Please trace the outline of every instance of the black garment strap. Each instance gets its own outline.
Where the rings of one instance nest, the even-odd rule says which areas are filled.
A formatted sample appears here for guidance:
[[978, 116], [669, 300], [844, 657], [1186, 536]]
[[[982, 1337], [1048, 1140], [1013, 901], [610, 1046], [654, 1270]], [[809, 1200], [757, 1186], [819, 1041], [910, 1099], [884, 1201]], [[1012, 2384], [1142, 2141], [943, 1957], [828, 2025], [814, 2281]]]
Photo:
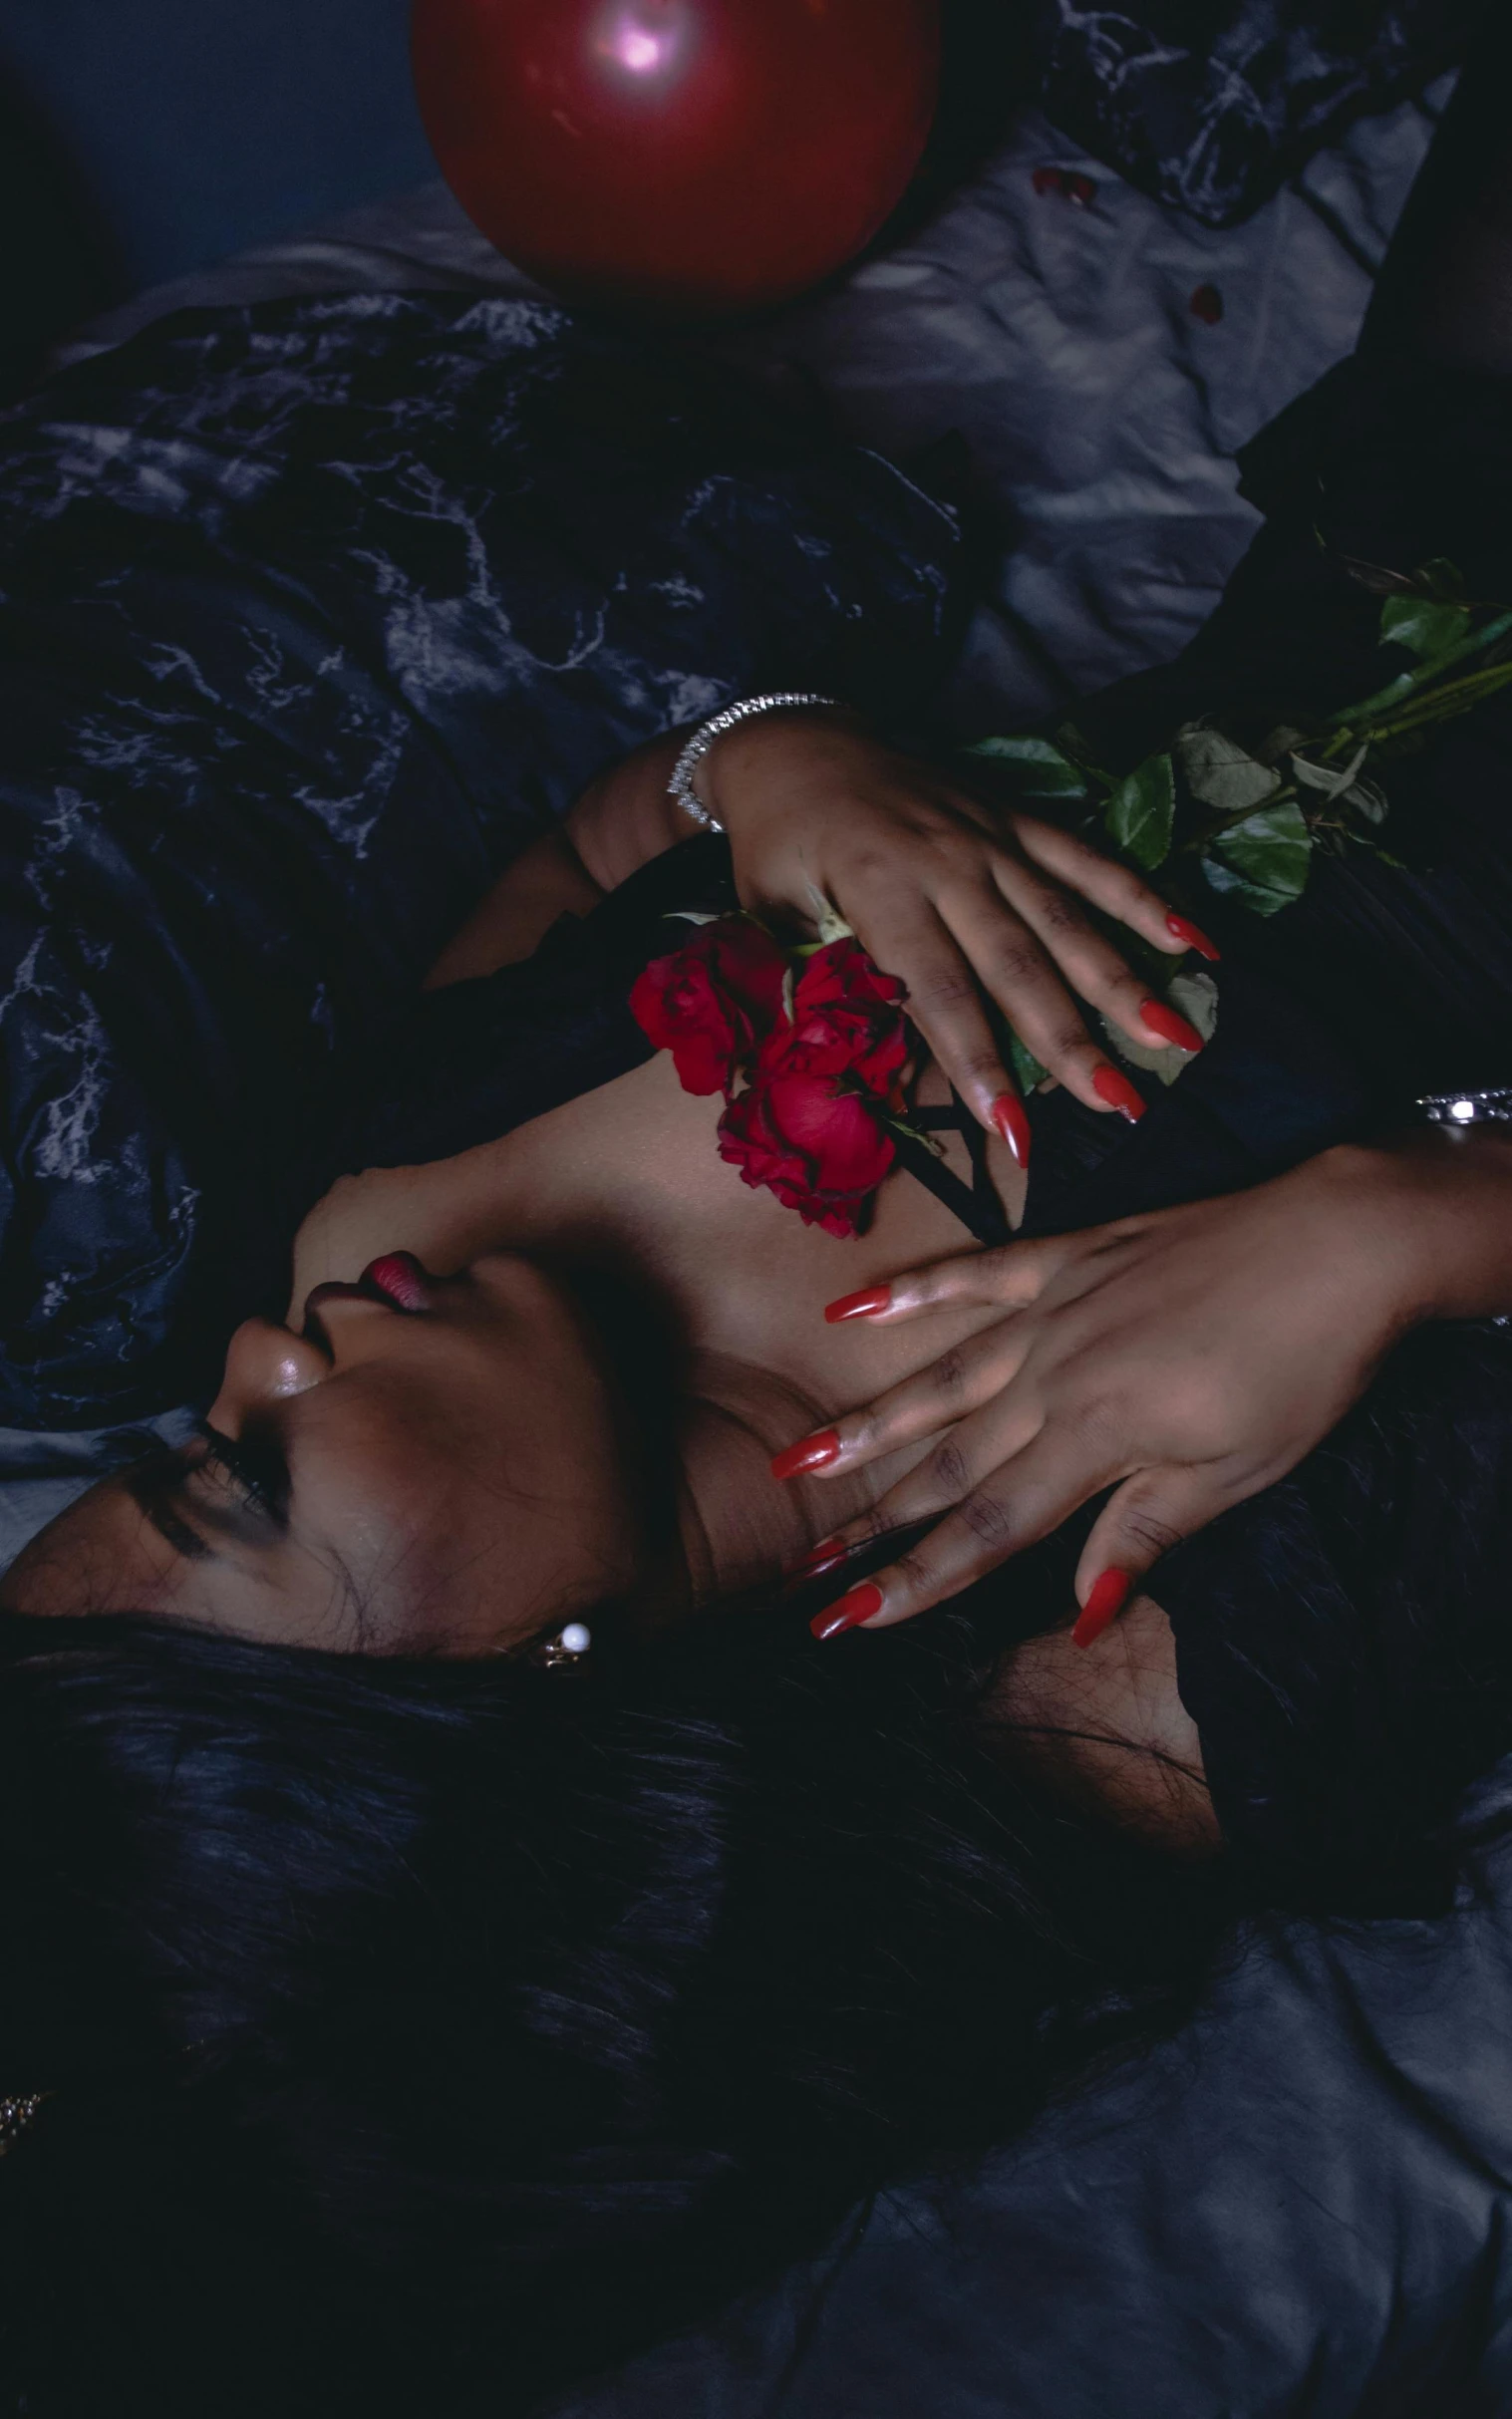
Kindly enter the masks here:
[[[953, 1088], [950, 1105], [913, 1110], [908, 1121], [918, 1131], [906, 1134], [893, 1128], [898, 1163], [931, 1191], [983, 1245], [996, 1246], [1011, 1242], [1013, 1234], [988, 1170], [986, 1135]], [[918, 1136], [935, 1131], [955, 1131], [964, 1139], [972, 1166], [972, 1183], [968, 1185]]]

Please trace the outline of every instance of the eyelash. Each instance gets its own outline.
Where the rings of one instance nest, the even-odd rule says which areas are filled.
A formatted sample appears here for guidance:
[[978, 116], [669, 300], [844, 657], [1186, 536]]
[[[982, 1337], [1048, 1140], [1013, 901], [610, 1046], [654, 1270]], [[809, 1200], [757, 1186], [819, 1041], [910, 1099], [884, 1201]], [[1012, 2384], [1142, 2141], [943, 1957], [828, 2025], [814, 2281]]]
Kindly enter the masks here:
[[203, 1420], [196, 1423], [197, 1431], [208, 1448], [200, 1467], [212, 1465], [223, 1471], [250, 1506], [277, 1520], [283, 1516], [289, 1490], [289, 1474], [282, 1456], [271, 1445], [231, 1439]]

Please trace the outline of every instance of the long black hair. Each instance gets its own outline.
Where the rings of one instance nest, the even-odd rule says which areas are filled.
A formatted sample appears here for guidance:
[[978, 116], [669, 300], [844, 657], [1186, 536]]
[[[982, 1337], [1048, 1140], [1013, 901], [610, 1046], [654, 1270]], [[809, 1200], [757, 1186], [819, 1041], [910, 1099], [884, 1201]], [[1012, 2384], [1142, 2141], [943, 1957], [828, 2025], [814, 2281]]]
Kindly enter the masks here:
[[945, 1613], [900, 1634], [818, 1652], [793, 1612], [744, 1608], [617, 1658], [607, 1622], [594, 1672], [316, 1657], [118, 1619], [0, 1623], [0, 2090], [52, 2095], [0, 2165], [0, 2408], [38, 2419], [116, 2419], [119, 2412], [446, 2413], [477, 2390], [491, 2413], [517, 2412], [813, 2247], [884, 2179], [1000, 2139], [1088, 2061], [1175, 2020], [1196, 1991], [1223, 1920], [1222, 1883], [1042, 1801], [995, 1751], [978, 1718], [991, 1663], [970, 1621]]

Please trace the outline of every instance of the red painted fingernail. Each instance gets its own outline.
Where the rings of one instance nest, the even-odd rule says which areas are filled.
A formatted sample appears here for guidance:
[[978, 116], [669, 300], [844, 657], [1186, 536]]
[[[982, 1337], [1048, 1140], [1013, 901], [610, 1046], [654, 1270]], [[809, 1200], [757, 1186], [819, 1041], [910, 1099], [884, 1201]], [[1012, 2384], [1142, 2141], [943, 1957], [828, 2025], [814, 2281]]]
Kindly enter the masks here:
[[1218, 962], [1221, 954], [1217, 946], [1190, 920], [1174, 912], [1169, 912], [1165, 919], [1167, 931], [1209, 962]]
[[812, 1635], [820, 1641], [827, 1640], [863, 1623], [880, 1611], [883, 1603], [882, 1591], [873, 1583], [867, 1582], [859, 1585], [815, 1617], [809, 1625]]
[[1151, 998], [1141, 1002], [1139, 1013], [1142, 1021], [1148, 1029], [1166, 1043], [1188, 1054], [1194, 1054], [1203, 1048], [1203, 1039], [1194, 1027], [1167, 1003]]
[[1225, 306], [1222, 293], [1216, 285], [1210, 282], [1203, 282], [1194, 289], [1189, 300], [1189, 311], [1207, 326], [1215, 326], [1223, 320]]
[[1116, 1109], [1131, 1123], [1138, 1121], [1145, 1112], [1145, 1102], [1132, 1082], [1118, 1069], [1104, 1061], [1094, 1069], [1091, 1080], [1099, 1097]]
[[1093, 1585], [1071, 1633], [1072, 1645], [1082, 1649], [1089, 1647], [1116, 1619], [1124, 1606], [1133, 1583], [1131, 1574], [1117, 1568], [1109, 1568], [1101, 1573]]
[[993, 1101], [990, 1113], [991, 1123], [1008, 1145], [1021, 1169], [1028, 1168], [1032, 1141], [1031, 1124], [1022, 1100], [1013, 1092], [1004, 1092]]
[[802, 1439], [774, 1457], [769, 1467], [774, 1480], [782, 1481], [798, 1474], [824, 1468], [837, 1458], [842, 1448], [837, 1430], [829, 1428]]
[[827, 1323], [838, 1324], [858, 1318], [874, 1316], [889, 1306], [892, 1296], [891, 1286], [876, 1286], [841, 1298], [827, 1305], [823, 1314]]
[[848, 1560], [854, 1549], [849, 1542], [839, 1537], [832, 1537], [821, 1541], [783, 1573], [787, 1581], [805, 1580], [819, 1577]]

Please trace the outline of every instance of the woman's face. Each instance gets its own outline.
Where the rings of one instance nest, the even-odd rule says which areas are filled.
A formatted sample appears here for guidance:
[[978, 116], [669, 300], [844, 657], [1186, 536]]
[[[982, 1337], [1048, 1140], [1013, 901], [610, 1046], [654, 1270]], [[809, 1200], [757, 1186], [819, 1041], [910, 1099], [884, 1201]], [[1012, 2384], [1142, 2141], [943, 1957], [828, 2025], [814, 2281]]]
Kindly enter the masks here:
[[235, 1334], [205, 1440], [125, 1471], [94, 1488], [25, 1550], [3, 1584], [6, 1609], [32, 1616], [131, 1613], [193, 1624], [257, 1640], [347, 1653], [471, 1655], [510, 1650], [635, 1584], [643, 1558], [632, 1466], [616, 1394], [591, 1332], [569, 1291], [530, 1259], [503, 1253], [440, 1281], [399, 1253], [374, 1263], [358, 1286], [319, 1286], [308, 1299], [304, 1332], [253, 1319]]

